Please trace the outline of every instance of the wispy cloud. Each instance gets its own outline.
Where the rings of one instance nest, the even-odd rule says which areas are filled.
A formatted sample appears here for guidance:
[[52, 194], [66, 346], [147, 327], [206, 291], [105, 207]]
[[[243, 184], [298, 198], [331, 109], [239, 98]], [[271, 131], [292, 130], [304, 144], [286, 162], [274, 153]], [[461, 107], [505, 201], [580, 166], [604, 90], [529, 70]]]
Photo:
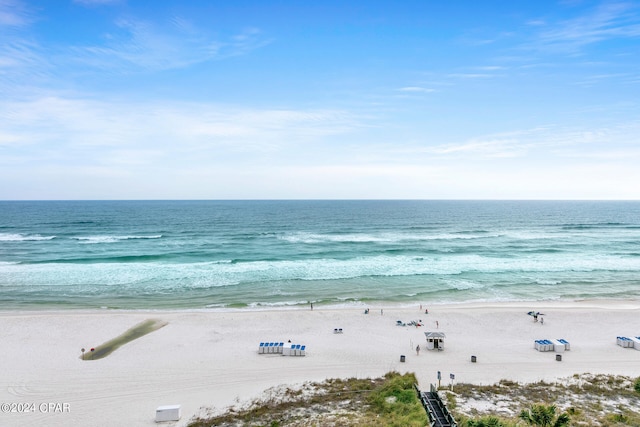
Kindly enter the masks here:
[[19, 0], [0, 0], [0, 28], [4, 26], [9, 27], [21, 27], [26, 26], [32, 23], [34, 18], [34, 15], [29, 7], [23, 2]]
[[565, 127], [549, 126], [517, 131], [501, 133], [476, 137], [457, 143], [435, 146], [426, 150], [434, 154], [446, 156], [481, 158], [538, 158], [542, 156], [550, 160], [554, 158], [571, 159], [588, 158], [627, 159], [637, 157], [640, 152], [636, 147], [635, 136], [640, 130], [640, 125], [632, 123], [606, 127], [597, 127], [578, 129]]
[[[33, 160], [32, 155], [51, 161], [78, 156], [99, 164], [103, 159], [113, 158], [113, 153], [121, 152], [154, 153], [146, 157], [150, 160], [160, 155], [170, 159], [199, 152], [201, 161], [226, 153], [248, 153], [253, 156], [268, 152], [285, 153], [289, 150], [303, 149], [298, 145], [318, 140], [326, 136], [347, 133], [359, 126], [358, 119], [346, 112], [335, 110], [296, 110], [252, 109], [194, 103], [109, 103], [102, 101], [56, 97], [47, 97], [29, 101], [4, 103], [0, 107], [0, 144], [6, 154], [22, 155], [26, 163]], [[28, 153], [23, 151], [23, 147], [33, 147]], [[140, 161], [146, 161], [143, 155]]]
[[[104, 44], [96, 45], [51, 45], [41, 46], [34, 37], [26, 34], [10, 34], [0, 39], [0, 86], [12, 91], [22, 83], [36, 84], [42, 77], [63, 74], [71, 67], [77, 72], [82, 69], [86, 71], [130, 73], [185, 68], [195, 64], [247, 54], [271, 42], [256, 28], [246, 28], [221, 40], [212, 36], [184, 18], [175, 17], [166, 26], [134, 19], [119, 19], [115, 24], [112, 31], [103, 35]], [[18, 0], [0, 0], [0, 26], [22, 27], [28, 25], [33, 19], [32, 14]]]
[[104, 5], [121, 3], [125, 1], [126, 0], [73, 0], [73, 2], [79, 4], [87, 6]]
[[452, 73], [447, 76], [451, 78], [462, 79], [484, 79], [496, 77], [496, 75], [491, 73]]
[[526, 153], [527, 147], [517, 138], [513, 136], [501, 135], [493, 136], [479, 138], [475, 138], [465, 142], [457, 144], [449, 144], [435, 147], [428, 151], [440, 155], [465, 155], [480, 156], [490, 158], [510, 158], [522, 156]]
[[635, 38], [640, 37], [640, 17], [637, 3], [621, 2], [606, 2], [584, 15], [555, 23], [541, 23], [537, 25], [540, 29], [533, 46], [546, 49], [554, 49], [560, 51], [576, 52], [588, 45], [616, 38]]
[[424, 87], [418, 86], [408, 86], [400, 88], [399, 87], [398, 91], [408, 93], [431, 93], [436, 91], [435, 89], [431, 88]]
[[224, 40], [215, 39], [183, 18], [175, 17], [169, 26], [161, 27], [156, 24], [139, 20], [121, 19], [115, 23], [118, 30], [105, 35], [105, 41], [103, 45], [77, 46], [72, 49], [74, 53], [72, 60], [99, 69], [114, 69], [124, 72], [143, 70], [160, 70], [182, 68], [198, 63], [245, 54], [267, 44], [271, 41], [265, 38], [258, 29], [252, 28], [241, 31]]

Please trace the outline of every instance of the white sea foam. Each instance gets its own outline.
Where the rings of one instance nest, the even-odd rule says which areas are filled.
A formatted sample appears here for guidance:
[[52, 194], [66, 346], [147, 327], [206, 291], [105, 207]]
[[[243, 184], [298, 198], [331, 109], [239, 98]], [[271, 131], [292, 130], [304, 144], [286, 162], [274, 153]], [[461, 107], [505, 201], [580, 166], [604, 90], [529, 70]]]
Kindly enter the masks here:
[[329, 234], [298, 232], [276, 237], [279, 239], [295, 244], [300, 243], [309, 244], [332, 243], [383, 243], [387, 244], [407, 242], [414, 242], [438, 240], [462, 240], [483, 239], [499, 237], [502, 235], [500, 234], [472, 233], [438, 233], [434, 234], [420, 233], [401, 233], [381, 232], [377, 234], [365, 233]]
[[10, 242], [13, 241], [45, 241], [54, 239], [57, 236], [43, 236], [36, 234], [32, 235], [28, 235], [15, 233], [0, 233], [0, 241]]
[[[169, 289], [192, 289], [253, 283], [300, 280], [305, 281], [338, 280], [373, 277], [404, 277], [411, 276], [454, 277], [463, 274], [508, 274], [529, 281], [537, 281], [546, 284], [563, 283], [561, 279], [529, 278], [529, 273], [549, 273], [561, 276], [595, 271], [640, 272], [640, 260], [634, 258], [598, 257], [585, 257], [576, 259], [570, 256], [560, 257], [554, 254], [532, 258], [500, 259], [469, 255], [453, 257], [425, 257], [418, 261], [412, 256], [376, 256], [351, 259], [325, 259], [239, 262], [233, 263], [215, 261], [198, 263], [112, 263], [90, 264], [54, 263], [34, 264], [3, 264], [3, 282], [49, 284], [64, 286], [92, 283], [107, 286], [123, 286], [151, 292]], [[452, 288], [462, 290], [485, 288], [485, 284], [464, 278], [452, 283]], [[279, 290], [284, 297], [288, 291]]]
[[137, 235], [113, 236], [106, 235], [102, 236], [77, 236], [72, 238], [86, 244], [111, 243], [128, 240], [143, 239], [158, 239], [162, 238], [162, 235], [149, 235], [151, 236]]
[[630, 297], [640, 297], [640, 259], [637, 242], [640, 237], [640, 205], [611, 203], [393, 202], [209, 202], [106, 203], [97, 202], [6, 205], [12, 209], [0, 209], [0, 271], [1, 300], [22, 302], [60, 300], [92, 306], [154, 307], [157, 302], [198, 308], [210, 304], [288, 304], [317, 298], [322, 304], [359, 301], [405, 301], [431, 297], [435, 300], [500, 300], [612, 296], [621, 291]]

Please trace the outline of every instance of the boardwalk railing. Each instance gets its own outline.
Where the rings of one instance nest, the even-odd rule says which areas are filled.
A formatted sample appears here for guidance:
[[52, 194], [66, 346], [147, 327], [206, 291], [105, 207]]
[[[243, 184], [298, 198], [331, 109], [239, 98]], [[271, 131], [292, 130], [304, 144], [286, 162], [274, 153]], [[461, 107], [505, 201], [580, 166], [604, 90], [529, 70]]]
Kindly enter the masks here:
[[414, 384], [418, 396], [430, 419], [430, 425], [433, 427], [457, 427], [455, 420], [444, 403], [441, 399], [435, 387], [432, 384], [429, 392], [421, 392], [416, 384]]

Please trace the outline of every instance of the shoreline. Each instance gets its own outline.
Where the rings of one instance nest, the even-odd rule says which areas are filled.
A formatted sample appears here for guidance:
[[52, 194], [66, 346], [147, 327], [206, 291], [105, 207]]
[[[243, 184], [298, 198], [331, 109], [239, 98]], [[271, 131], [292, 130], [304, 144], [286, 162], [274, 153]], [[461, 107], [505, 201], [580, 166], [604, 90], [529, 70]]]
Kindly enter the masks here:
[[[282, 385], [298, 386], [308, 381], [321, 381], [328, 378], [377, 377], [389, 371], [414, 372], [423, 390], [436, 381], [436, 371], [442, 371], [442, 385], [449, 385], [449, 373], [455, 374], [455, 382], [490, 385], [503, 379], [520, 382], [552, 381], [582, 373], [640, 376], [640, 351], [616, 346], [616, 335], [640, 336], [640, 299], [598, 300], [463, 303], [457, 304], [421, 304], [430, 314], [419, 310], [420, 303], [402, 306], [371, 304], [369, 314], [363, 314], [363, 308], [325, 307], [280, 309], [117, 310], [113, 309], [24, 310], [0, 310], [0, 321], [3, 325], [3, 351], [0, 355], [0, 376], [6, 379], [6, 387], [0, 391], [0, 402], [68, 404], [68, 412], [1, 413], [0, 424], [10, 426], [119, 425], [152, 426], [157, 406], [182, 404], [182, 420], [167, 425], [184, 426], [192, 416], [206, 412], [205, 406], [218, 413], [230, 405], [252, 400], [270, 388]], [[166, 326], [125, 344], [107, 357], [87, 363], [79, 359], [81, 348], [95, 347], [112, 339], [149, 317], [168, 322]], [[259, 342], [287, 340], [308, 346], [306, 357], [289, 357], [272, 354], [258, 354]], [[539, 352], [534, 349], [534, 339], [567, 339], [572, 346], [557, 362], [554, 352]], [[446, 334], [444, 351], [427, 351], [425, 331], [440, 331]], [[528, 310], [545, 312], [544, 324], [533, 322]], [[426, 326], [396, 326], [396, 320], [407, 322], [421, 320]], [[334, 328], [343, 328], [343, 334], [334, 334]], [[415, 345], [421, 345], [421, 352], [416, 355]]]
[[[498, 300], [447, 302], [415, 302], [411, 303], [390, 301], [376, 301], [368, 305], [364, 303], [356, 305], [329, 304], [324, 305], [313, 302], [313, 306], [316, 311], [324, 310], [329, 311], [346, 311], [361, 312], [367, 308], [374, 311], [382, 309], [397, 310], [413, 310], [419, 307], [428, 308], [435, 307], [439, 309], [448, 310], [471, 308], [522, 308], [545, 307], [572, 308], [580, 307], [593, 308], [640, 309], [640, 298], [582, 298], [578, 299], [530, 300], [514, 300], [504, 301]], [[0, 315], [23, 314], [35, 315], [39, 313], [45, 314], [106, 313], [244, 313], [310, 311], [310, 303], [309, 304], [242, 307], [206, 307], [146, 308], [117, 308], [105, 307], [83, 308], [60, 308], [44, 306], [37, 308], [0, 308]]]

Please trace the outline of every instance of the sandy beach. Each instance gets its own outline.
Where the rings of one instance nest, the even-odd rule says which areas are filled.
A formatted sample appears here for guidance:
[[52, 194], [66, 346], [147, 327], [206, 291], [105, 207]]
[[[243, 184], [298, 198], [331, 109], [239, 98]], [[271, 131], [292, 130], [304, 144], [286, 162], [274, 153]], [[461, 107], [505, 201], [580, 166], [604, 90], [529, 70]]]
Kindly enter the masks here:
[[[504, 379], [522, 382], [557, 379], [579, 373], [600, 373], [640, 376], [640, 351], [616, 346], [616, 336], [640, 336], [640, 300], [444, 305], [401, 307], [371, 306], [368, 315], [361, 309], [326, 308], [250, 311], [80, 311], [0, 312], [2, 347], [0, 354], [1, 401], [0, 425], [5, 426], [154, 426], [157, 406], [179, 404], [182, 408], [182, 420], [161, 425], [184, 426], [195, 415], [209, 411], [218, 412], [231, 405], [258, 397], [267, 389], [283, 384], [292, 385], [338, 377], [374, 377], [392, 370], [416, 373], [421, 389], [437, 382], [437, 371], [442, 371], [442, 384], [450, 384], [449, 375], [453, 372], [456, 382], [488, 384]], [[147, 319], [159, 319], [168, 325], [123, 345], [103, 360], [81, 361], [81, 350], [99, 346]], [[293, 357], [257, 353], [260, 341], [286, 341], [306, 345], [306, 357]], [[535, 339], [560, 339], [569, 340], [571, 348], [557, 362], [554, 352], [539, 352], [534, 349]], [[438, 331], [446, 334], [444, 351], [427, 351], [425, 331]], [[544, 323], [536, 322], [526, 314], [530, 309], [544, 313]], [[424, 326], [396, 326], [396, 321], [422, 321]], [[334, 333], [334, 328], [341, 328], [343, 333]], [[422, 350], [416, 355], [417, 344]]]

